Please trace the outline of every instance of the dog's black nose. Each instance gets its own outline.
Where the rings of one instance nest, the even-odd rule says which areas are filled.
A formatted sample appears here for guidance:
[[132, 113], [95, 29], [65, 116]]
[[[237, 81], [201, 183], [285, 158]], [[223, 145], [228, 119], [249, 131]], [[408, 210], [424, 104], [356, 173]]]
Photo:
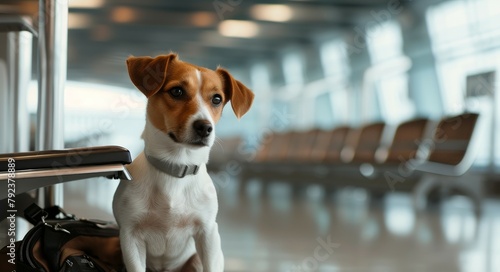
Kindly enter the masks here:
[[197, 134], [201, 137], [208, 137], [212, 131], [213, 129], [212, 124], [207, 120], [198, 120], [193, 123], [193, 127]]

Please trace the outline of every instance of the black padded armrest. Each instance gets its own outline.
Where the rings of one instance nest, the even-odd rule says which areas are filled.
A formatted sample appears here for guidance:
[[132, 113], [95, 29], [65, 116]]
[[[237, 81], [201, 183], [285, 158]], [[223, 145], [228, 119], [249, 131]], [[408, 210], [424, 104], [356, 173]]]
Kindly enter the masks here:
[[8, 171], [8, 158], [15, 158], [15, 171], [34, 169], [72, 167], [111, 164], [128, 164], [132, 162], [129, 150], [118, 146], [100, 146], [98, 147], [94, 147], [78, 148], [58, 150], [41, 151], [14, 153], [4, 154], [0, 154], [0, 172]]
[[0, 14], [0, 32], [9, 32], [13, 31], [15, 32], [24, 31], [28, 31], [32, 33], [32, 34], [36, 36], [38, 35], [38, 33], [31, 20], [26, 16], [8, 15]]

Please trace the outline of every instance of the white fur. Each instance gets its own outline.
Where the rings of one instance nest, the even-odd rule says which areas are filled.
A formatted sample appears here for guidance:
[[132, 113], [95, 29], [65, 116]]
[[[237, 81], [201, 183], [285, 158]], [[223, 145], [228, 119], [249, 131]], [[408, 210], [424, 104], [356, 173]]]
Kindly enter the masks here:
[[[213, 141], [207, 147], [191, 147], [187, 145], [176, 143], [167, 135], [156, 128], [147, 119], [143, 137], [145, 144], [145, 151], [150, 156], [180, 164], [196, 164], [201, 166], [197, 175], [192, 175], [179, 179], [161, 172], [150, 164], [142, 152], [127, 168], [135, 180], [131, 181], [121, 181], [113, 199], [113, 211], [120, 228], [120, 236], [125, 265], [128, 272], [146, 272], [146, 267], [151, 271], [180, 271], [184, 263], [195, 253], [199, 255], [205, 272], [224, 270], [224, 259], [221, 247], [217, 224], [215, 220], [218, 208], [217, 198], [215, 188], [206, 170], [210, 147]], [[161, 194], [161, 201], [168, 204], [169, 210], [156, 219], [168, 226], [164, 229], [158, 230], [139, 225], [149, 215], [165, 207], [151, 206], [151, 199]], [[191, 130], [191, 122], [200, 117], [205, 117], [213, 123], [207, 109], [200, 106], [201, 110], [190, 119], [187, 131]], [[186, 217], [194, 219], [200, 224], [190, 224], [184, 227], [177, 226], [172, 222], [177, 222]]]
[[198, 81], [198, 83], [200, 87], [198, 90], [198, 93], [202, 92], [201, 91], [202, 81], [201, 72], [197, 69], [194, 71], [196, 72], [196, 76]]

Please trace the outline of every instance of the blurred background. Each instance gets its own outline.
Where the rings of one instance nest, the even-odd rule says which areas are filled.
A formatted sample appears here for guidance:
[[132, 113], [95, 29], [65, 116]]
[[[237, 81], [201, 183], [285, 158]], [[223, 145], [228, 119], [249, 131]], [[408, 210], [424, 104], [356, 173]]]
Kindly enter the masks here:
[[[173, 1], [167, 0], [69, 0], [67, 76], [64, 92], [64, 142], [66, 148], [117, 144], [129, 149], [135, 158], [143, 149], [141, 135], [145, 122], [145, 98], [130, 82], [124, 61], [130, 56], [153, 56], [175, 52], [185, 61], [209, 68], [225, 67], [238, 79], [254, 91], [256, 96], [251, 111], [238, 121], [228, 106], [216, 128], [217, 138], [208, 166], [219, 194], [220, 209], [218, 217], [227, 271], [500, 271], [500, 201], [500, 102], [496, 72], [500, 67], [500, 2], [496, 0], [256, 0]], [[81, 216], [112, 220], [111, 200], [118, 181], [92, 179], [64, 184], [64, 209]], [[13, 21], [36, 29], [39, 2], [31, 0], [0, 0], [0, 106], [9, 87], [8, 46]], [[26, 97], [26, 110], [29, 114], [27, 148], [33, 151], [37, 106], [37, 51], [32, 49], [31, 80]], [[13, 152], [4, 130], [0, 132], [0, 153]], [[0, 127], [17, 117], [1, 113]], [[36, 37], [23, 40], [35, 49], [38, 43]]]

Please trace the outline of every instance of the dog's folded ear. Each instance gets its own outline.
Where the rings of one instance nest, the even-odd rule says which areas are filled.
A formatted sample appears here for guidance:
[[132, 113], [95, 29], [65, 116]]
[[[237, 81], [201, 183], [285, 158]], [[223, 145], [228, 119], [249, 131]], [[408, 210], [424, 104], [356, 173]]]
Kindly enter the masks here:
[[166, 79], [168, 64], [177, 59], [177, 54], [170, 54], [168, 55], [161, 55], [154, 58], [148, 57], [129, 57], [126, 62], [130, 78], [133, 84], [148, 98], [158, 92], [164, 84]]
[[216, 71], [221, 77], [223, 79], [224, 91], [225, 94], [231, 102], [232, 107], [235, 114], [239, 120], [245, 113], [247, 113], [251, 106], [254, 98], [253, 92], [240, 82], [234, 79], [232, 75], [226, 70], [222, 68], [218, 68]]

